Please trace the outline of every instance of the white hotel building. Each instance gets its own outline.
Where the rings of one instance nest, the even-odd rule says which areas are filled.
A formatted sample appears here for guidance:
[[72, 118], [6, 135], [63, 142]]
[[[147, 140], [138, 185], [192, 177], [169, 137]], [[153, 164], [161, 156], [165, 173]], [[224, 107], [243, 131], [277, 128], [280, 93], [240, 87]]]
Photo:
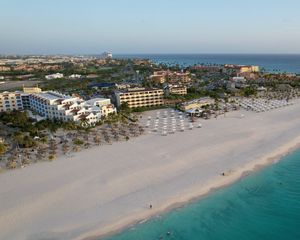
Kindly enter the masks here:
[[48, 80], [55, 79], [60, 79], [64, 77], [64, 75], [60, 73], [54, 73], [56, 74], [47, 75], [44, 77]]
[[83, 122], [93, 125], [107, 115], [112, 113], [116, 113], [116, 109], [112, 103], [111, 105], [110, 99], [97, 98], [86, 101], [78, 97], [74, 97], [51, 91], [47, 91], [49, 92], [35, 93], [30, 95], [30, 109], [36, 112], [43, 117], [50, 119], [56, 119], [64, 121], [68, 121]]

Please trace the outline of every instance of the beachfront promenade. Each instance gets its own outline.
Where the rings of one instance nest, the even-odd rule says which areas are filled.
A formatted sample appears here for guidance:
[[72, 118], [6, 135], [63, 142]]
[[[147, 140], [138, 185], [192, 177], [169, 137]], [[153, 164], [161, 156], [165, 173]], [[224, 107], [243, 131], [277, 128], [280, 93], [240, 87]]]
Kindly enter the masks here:
[[[226, 117], [222, 116], [208, 120], [201, 120], [202, 128], [195, 128], [191, 131], [187, 130], [164, 136], [157, 134], [147, 134], [132, 140], [104, 146], [83, 151], [70, 157], [52, 162], [38, 163], [27, 168], [0, 173], [0, 239], [30, 240], [45, 239], [82, 239], [86, 237], [100, 235], [117, 229], [131, 223], [147, 218], [175, 205], [189, 200], [207, 192], [212, 188], [226, 185], [239, 178], [245, 171], [253, 169], [257, 164], [265, 164], [272, 158], [286, 152], [300, 142], [300, 103], [297, 99], [294, 105], [258, 114], [250, 111], [239, 111], [227, 113]], [[154, 208], [149, 209], [150, 202]], [[246, 116], [241, 119], [241, 113]]]

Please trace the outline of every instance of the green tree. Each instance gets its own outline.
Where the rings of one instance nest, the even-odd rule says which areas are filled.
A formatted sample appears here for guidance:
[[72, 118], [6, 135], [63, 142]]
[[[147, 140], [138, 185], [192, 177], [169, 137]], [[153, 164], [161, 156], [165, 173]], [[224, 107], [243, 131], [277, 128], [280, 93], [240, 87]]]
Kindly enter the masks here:
[[0, 143], [0, 156], [3, 156], [5, 153], [7, 149], [6, 145], [4, 143]]

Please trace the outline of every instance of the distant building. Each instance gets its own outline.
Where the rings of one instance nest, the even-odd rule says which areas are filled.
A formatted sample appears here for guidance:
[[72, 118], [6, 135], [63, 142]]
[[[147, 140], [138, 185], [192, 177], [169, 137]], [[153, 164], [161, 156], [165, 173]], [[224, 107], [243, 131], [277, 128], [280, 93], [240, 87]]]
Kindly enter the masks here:
[[64, 75], [60, 73], [54, 73], [56, 74], [47, 75], [44, 77], [48, 80], [55, 79], [59, 79], [64, 77]]
[[222, 71], [222, 67], [221, 66], [209, 65], [198, 65], [190, 67], [191, 70], [195, 70], [205, 72], [214, 73], [218, 73]]
[[100, 77], [96, 74], [90, 74], [86, 76], [86, 78], [91, 79], [97, 78]]
[[171, 72], [168, 76], [168, 80], [166, 80], [170, 83], [177, 84], [187, 84], [191, 82], [190, 72], [189, 74], [189, 72]]
[[11, 71], [11, 67], [5, 66], [0, 66], [0, 72], [6, 72]]
[[4, 92], [0, 93], [0, 112], [10, 111], [17, 110], [23, 110], [23, 106], [21, 94], [23, 93], [16, 91], [18, 92]]
[[150, 80], [153, 82], [158, 84], [162, 84], [166, 82], [168, 83], [179, 84], [187, 84], [191, 82], [190, 72], [181, 72], [163, 71], [156, 71], [150, 76]]
[[122, 90], [127, 89], [133, 87], [137, 87], [137, 85], [136, 84], [128, 83], [119, 83], [117, 84], [116, 85], [116, 86], [118, 90]]
[[150, 80], [154, 83], [158, 84], [162, 84], [166, 82], [167, 80], [167, 72], [165, 71], [156, 71], [158, 72], [154, 72], [153, 75], [150, 76]]
[[113, 54], [110, 52], [104, 52], [103, 54], [102, 52], [101, 58], [106, 59], [112, 59], [113, 58]]
[[69, 76], [69, 79], [80, 79], [82, 76], [83, 75], [77, 74], [73, 74]]
[[227, 72], [233, 72], [237, 74], [250, 73], [256, 73], [260, 72], [260, 70], [259, 66], [245, 65], [238, 65], [226, 64], [224, 67]]
[[162, 89], [155, 89], [138, 88], [134, 88], [130, 89], [117, 91], [115, 91], [115, 95], [118, 108], [121, 104], [126, 102], [130, 108], [145, 107], [158, 106], [163, 104], [164, 93]]
[[187, 87], [185, 86], [179, 85], [175, 85], [169, 84], [165, 86], [164, 89], [166, 95], [172, 94], [177, 95], [186, 95], [187, 93]]

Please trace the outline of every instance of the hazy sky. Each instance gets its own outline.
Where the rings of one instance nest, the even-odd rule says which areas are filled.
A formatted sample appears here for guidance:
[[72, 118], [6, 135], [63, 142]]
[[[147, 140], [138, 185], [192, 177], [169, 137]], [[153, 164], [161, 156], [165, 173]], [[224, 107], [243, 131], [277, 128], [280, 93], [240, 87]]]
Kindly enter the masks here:
[[95, 54], [110, 50], [114, 53], [300, 53], [300, 0], [182, 0], [0, 0], [0, 54], [56, 54]]

